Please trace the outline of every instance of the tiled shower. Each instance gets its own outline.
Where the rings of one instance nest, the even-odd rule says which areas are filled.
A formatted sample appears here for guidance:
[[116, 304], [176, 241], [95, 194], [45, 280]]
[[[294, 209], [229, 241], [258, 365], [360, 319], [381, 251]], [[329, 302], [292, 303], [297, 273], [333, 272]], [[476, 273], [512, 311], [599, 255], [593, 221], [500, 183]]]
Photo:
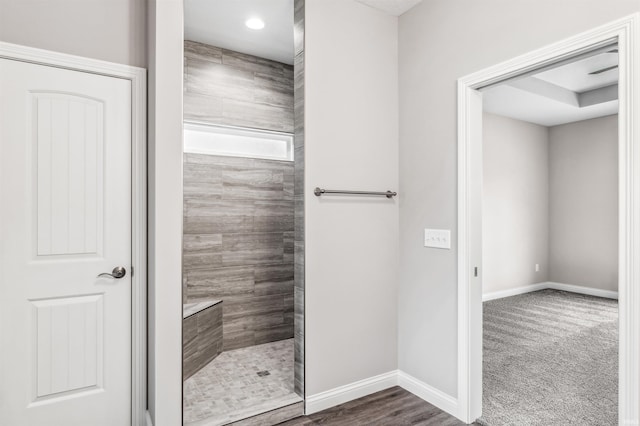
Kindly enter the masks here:
[[[279, 160], [188, 150], [184, 153], [183, 293], [184, 318], [183, 327], [184, 423], [224, 424], [283, 406], [295, 407], [292, 416], [301, 410], [301, 400], [294, 390], [294, 180], [293, 142], [288, 158]], [[185, 41], [184, 76], [184, 122], [216, 126], [228, 131], [248, 129], [294, 135], [294, 79], [292, 66], [192, 41]]]

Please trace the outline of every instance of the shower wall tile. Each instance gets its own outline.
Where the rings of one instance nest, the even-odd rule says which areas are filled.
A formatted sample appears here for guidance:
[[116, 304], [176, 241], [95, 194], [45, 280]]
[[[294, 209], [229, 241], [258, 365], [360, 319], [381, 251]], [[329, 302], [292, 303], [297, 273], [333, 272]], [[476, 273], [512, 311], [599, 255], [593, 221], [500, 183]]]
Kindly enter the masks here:
[[194, 374], [222, 352], [223, 346], [222, 307], [220, 303], [212, 306], [183, 319], [183, 381]]
[[220, 64], [222, 63], [222, 49], [217, 47], [201, 43], [190, 41], [185, 41], [184, 45], [184, 49], [185, 59], [186, 61], [186, 57], [205, 60], [213, 62]]
[[251, 234], [223, 234], [223, 241], [222, 266], [254, 265], [280, 263], [284, 261], [284, 237], [282, 233], [253, 233]]
[[226, 65], [234, 67], [238, 69], [255, 73], [279, 75], [283, 75], [285, 68], [291, 68], [288, 65], [278, 62], [238, 52], [224, 49], [222, 51], [222, 63]]
[[290, 324], [284, 324], [266, 328], [261, 328], [256, 331], [255, 340], [256, 345], [267, 343], [280, 340], [288, 339], [292, 337], [290, 332], [291, 326]]
[[293, 308], [293, 265], [289, 263], [285, 264], [257, 266], [255, 269], [255, 277], [254, 294], [259, 295], [270, 295], [275, 294], [284, 295], [285, 309]]
[[292, 200], [275, 200], [273, 201], [259, 201], [254, 203], [254, 231], [259, 232], [286, 232], [292, 230], [294, 225], [293, 209], [294, 207]]
[[295, 244], [294, 237], [294, 232], [283, 232], [284, 242], [284, 261], [288, 264], [294, 265]]
[[282, 168], [278, 170], [274, 170], [267, 168], [260, 168], [256, 167], [251, 169], [230, 167], [224, 169], [222, 174], [223, 186], [223, 193], [226, 199], [231, 199], [236, 200], [240, 199], [263, 200], [278, 200], [283, 198], [284, 184], [284, 172]]
[[223, 248], [222, 239], [222, 235], [218, 234], [187, 234], [183, 236], [183, 258], [184, 268], [191, 270], [207, 268], [212, 264], [218, 264], [222, 262], [222, 252]]
[[222, 299], [223, 326], [222, 330], [224, 351], [293, 337], [294, 239], [294, 203], [293, 196], [294, 164], [288, 162], [192, 154], [185, 154], [184, 161], [185, 197], [184, 202], [183, 275], [186, 285], [186, 297], [188, 302], [212, 299]]
[[209, 122], [219, 124], [229, 124], [225, 118], [223, 118], [223, 99], [219, 97], [210, 96], [193, 93], [189, 93], [185, 92], [183, 106], [184, 110], [183, 112], [185, 119], [192, 121], [203, 122]]
[[186, 57], [185, 86], [186, 93], [192, 93], [199, 94], [221, 98], [242, 99], [250, 102], [254, 102], [254, 73], [237, 69], [227, 66], [200, 59]]
[[184, 58], [184, 116], [186, 120], [205, 122], [215, 124], [248, 127], [293, 133], [293, 66], [192, 41], [185, 41]]
[[267, 104], [228, 98], [223, 99], [222, 118], [223, 124], [229, 124], [233, 122], [235, 126], [250, 127], [293, 133], [293, 108], [279, 107]]
[[192, 198], [185, 195], [184, 230], [185, 234], [202, 234], [225, 233], [232, 229], [234, 233], [242, 232], [248, 233], [254, 231], [255, 202], [248, 200], [211, 200], [197, 196]]
[[184, 178], [184, 186], [183, 190], [186, 197], [192, 198], [197, 198], [218, 199], [222, 197], [223, 187], [222, 170], [211, 170], [211, 166], [204, 164], [190, 164], [184, 168], [183, 172]]
[[[293, 337], [294, 229], [294, 163], [288, 162], [194, 154], [184, 154], [184, 241], [183, 278], [186, 302], [222, 298], [223, 344], [225, 350]], [[294, 67], [288, 65], [191, 41], [185, 41], [184, 58], [184, 119], [221, 125], [256, 128], [293, 133], [294, 87]]]
[[229, 296], [236, 296], [249, 295], [254, 292], [255, 277], [253, 269], [242, 267], [210, 268], [204, 269], [188, 270], [186, 274], [187, 286], [187, 292], [189, 297], [189, 301], [194, 302], [205, 299], [210, 299], [215, 296], [227, 301]]

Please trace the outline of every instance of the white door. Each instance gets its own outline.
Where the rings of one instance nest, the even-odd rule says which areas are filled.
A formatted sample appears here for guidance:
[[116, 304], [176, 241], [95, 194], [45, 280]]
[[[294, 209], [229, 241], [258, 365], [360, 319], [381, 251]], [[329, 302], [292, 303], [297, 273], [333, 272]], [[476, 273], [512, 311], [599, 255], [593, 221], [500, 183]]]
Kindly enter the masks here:
[[[0, 425], [93, 426], [118, 426], [130, 424], [131, 404], [131, 83], [127, 80], [4, 59], [0, 59]], [[97, 276], [120, 266], [126, 268], [126, 275], [120, 279]]]

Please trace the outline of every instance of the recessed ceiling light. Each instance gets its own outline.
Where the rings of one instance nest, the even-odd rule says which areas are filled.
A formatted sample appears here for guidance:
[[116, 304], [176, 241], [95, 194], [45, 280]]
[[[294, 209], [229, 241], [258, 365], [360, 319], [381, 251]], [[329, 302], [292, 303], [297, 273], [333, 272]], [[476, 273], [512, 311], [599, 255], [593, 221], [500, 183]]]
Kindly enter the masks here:
[[258, 18], [251, 18], [246, 21], [245, 24], [248, 28], [255, 30], [259, 30], [264, 28], [266, 26], [265, 25], [264, 21]]

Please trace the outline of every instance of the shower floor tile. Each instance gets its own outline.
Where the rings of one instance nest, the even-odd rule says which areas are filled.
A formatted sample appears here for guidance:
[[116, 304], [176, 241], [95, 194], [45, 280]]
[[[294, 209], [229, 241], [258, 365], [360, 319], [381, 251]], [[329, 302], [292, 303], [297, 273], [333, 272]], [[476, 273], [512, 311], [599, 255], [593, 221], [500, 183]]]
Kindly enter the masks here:
[[303, 400], [293, 391], [294, 373], [294, 339], [280, 341], [223, 352], [206, 366], [184, 382], [184, 424], [192, 426], [214, 426], [226, 424], [271, 410], [299, 402]]

